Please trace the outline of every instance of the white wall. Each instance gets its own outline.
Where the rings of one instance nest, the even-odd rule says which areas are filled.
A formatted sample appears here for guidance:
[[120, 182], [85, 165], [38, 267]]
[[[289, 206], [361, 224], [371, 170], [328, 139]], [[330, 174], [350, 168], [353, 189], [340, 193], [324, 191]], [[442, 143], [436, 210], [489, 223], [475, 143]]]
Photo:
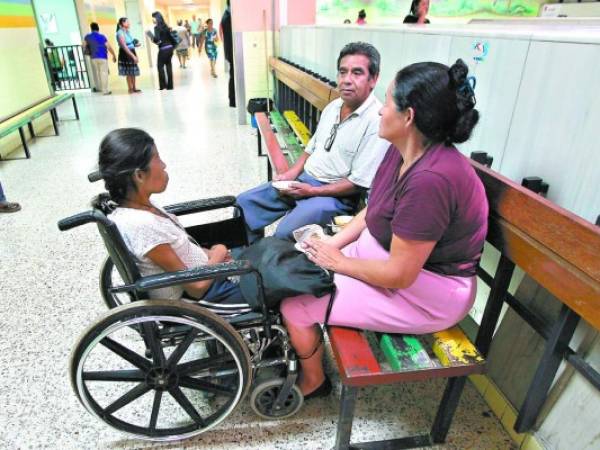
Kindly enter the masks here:
[[[481, 119], [470, 141], [460, 146], [461, 152], [485, 151], [494, 157], [493, 168], [519, 183], [526, 176], [540, 176], [550, 184], [549, 199], [591, 222], [600, 214], [600, 192], [597, 188], [600, 157], [598, 150], [597, 125], [600, 121], [600, 28], [575, 29], [560, 27], [537, 29], [531, 26], [506, 28], [487, 26], [483, 27], [420, 27], [370, 28], [350, 26], [295, 26], [281, 28], [280, 55], [335, 80], [337, 55], [345, 43], [359, 40], [369, 42], [378, 48], [382, 56], [380, 80], [375, 93], [382, 101], [387, 86], [397, 71], [408, 64], [421, 61], [433, 61], [449, 64], [461, 58], [469, 65], [471, 73], [477, 78], [476, 97]], [[479, 42], [487, 45], [488, 53], [482, 62], [475, 61], [474, 45]]]

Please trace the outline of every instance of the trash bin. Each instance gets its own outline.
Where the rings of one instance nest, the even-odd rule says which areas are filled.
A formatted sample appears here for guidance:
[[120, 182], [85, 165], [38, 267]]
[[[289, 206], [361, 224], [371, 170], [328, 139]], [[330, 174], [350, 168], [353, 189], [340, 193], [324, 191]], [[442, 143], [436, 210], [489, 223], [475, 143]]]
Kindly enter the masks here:
[[258, 112], [266, 112], [273, 109], [273, 100], [266, 98], [253, 98], [248, 101], [247, 107], [247, 111], [251, 116], [251, 124], [253, 128], [258, 128], [254, 115]]

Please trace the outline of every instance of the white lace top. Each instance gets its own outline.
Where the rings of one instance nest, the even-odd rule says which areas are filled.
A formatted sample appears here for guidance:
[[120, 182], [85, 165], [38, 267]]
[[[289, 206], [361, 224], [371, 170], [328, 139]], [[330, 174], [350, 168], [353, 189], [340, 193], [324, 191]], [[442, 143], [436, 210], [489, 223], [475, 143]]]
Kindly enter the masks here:
[[[149, 251], [161, 244], [169, 244], [188, 269], [208, 264], [208, 256], [202, 247], [191, 241], [184, 228], [175, 216], [154, 205], [164, 213], [169, 218], [159, 216], [148, 211], [130, 208], [118, 207], [109, 217], [117, 226], [127, 247], [134, 256], [141, 274], [145, 276], [165, 272], [162, 268], [155, 264], [146, 256]], [[150, 298], [165, 299], [181, 299], [184, 290], [182, 286], [173, 286], [154, 290], [149, 292]]]

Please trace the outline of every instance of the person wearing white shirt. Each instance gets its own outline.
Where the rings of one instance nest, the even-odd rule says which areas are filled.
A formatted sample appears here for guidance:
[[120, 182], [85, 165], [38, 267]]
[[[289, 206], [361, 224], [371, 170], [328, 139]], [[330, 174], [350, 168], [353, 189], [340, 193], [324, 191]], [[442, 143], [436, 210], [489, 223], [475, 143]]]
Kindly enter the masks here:
[[369, 189], [377, 169], [390, 143], [378, 137], [381, 103], [372, 93], [379, 77], [380, 55], [376, 48], [367, 43], [355, 42], [346, 45], [340, 53], [337, 63], [338, 72], [337, 79], [340, 97], [329, 104], [323, 111], [316, 131], [307, 145], [304, 152], [290, 169], [274, 177], [274, 181], [294, 181], [289, 189], [277, 190], [269, 182], [238, 195], [237, 204], [243, 209], [250, 242], [256, 240], [264, 227], [285, 216], [277, 226], [275, 236], [284, 239], [291, 239], [293, 230], [308, 224], [326, 225], [334, 216], [348, 214], [355, 209], [361, 193]]

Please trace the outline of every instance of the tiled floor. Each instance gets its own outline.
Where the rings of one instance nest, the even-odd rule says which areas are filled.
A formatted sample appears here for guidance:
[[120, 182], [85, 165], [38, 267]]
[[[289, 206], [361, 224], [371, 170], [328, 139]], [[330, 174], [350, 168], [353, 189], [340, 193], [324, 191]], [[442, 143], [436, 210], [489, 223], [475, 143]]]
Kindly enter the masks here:
[[[0, 449], [57, 448], [63, 449], [106, 448], [298, 449], [330, 449], [334, 441], [340, 386], [331, 397], [308, 402], [296, 416], [285, 421], [266, 422], [258, 419], [245, 403], [213, 431], [194, 439], [174, 444], [156, 444], [130, 440], [91, 417], [78, 402], [71, 389], [68, 376], [70, 351], [80, 334], [104, 309], [98, 290], [98, 271], [105, 253], [94, 226], [86, 226], [62, 234], [55, 225], [59, 219], [87, 209], [91, 198], [100, 191], [101, 185], [87, 182], [86, 174], [94, 168], [98, 145], [102, 137], [113, 128], [131, 126], [144, 128], [155, 138], [171, 178], [167, 192], [156, 199], [163, 204], [197, 198], [237, 193], [266, 179], [266, 162], [256, 157], [256, 134], [249, 126], [237, 126], [235, 111], [227, 107], [225, 75], [216, 80], [209, 77], [206, 61], [195, 58], [191, 67], [185, 71], [175, 67], [176, 87], [174, 91], [160, 91], [147, 87], [142, 94], [132, 96], [121, 93], [106, 97], [84, 93], [77, 95], [82, 120], [62, 122], [60, 137], [39, 137], [31, 146], [32, 160], [0, 162], [0, 178], [10, 200], [20, 202], [24, 209], [16, 214], [0, 216], [0, 319]], [[426, 430], [434, 415], [443, 387], [438, 381], [364, 390], [360, 395], [353, 437], [358, 440], [383, 439]], [[472, 386], [468, 383], [444, 449], [508, 449], [512, 447], [510, 439]], [[61, 117], [67, 119], [72, 113], [68, 104], [60, 108]]]

